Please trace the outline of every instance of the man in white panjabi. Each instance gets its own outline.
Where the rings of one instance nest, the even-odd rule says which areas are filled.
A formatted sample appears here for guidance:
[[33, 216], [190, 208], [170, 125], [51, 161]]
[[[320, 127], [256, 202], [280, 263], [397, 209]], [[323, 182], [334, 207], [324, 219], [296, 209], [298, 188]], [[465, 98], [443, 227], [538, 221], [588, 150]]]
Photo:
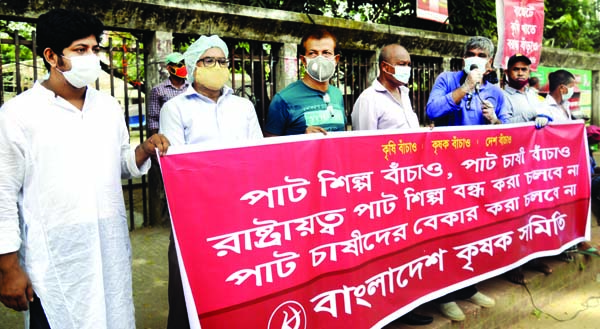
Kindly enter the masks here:
[[61, 9], [56, 9], [39, 16], [37, 23], [37, 47], [49, 72], [48, 78], [38, 82], [30, 89], [7, 102], [0, 109], [0, 225], [0, 301], [6, 306], [18, 311], [25, 311], [25, 328], [57, 328], [70, 329], [135, 328], [134, 308], [132, 295], [131, 254], [127, 222], [120, 179], [143, 175], [150, 166], [149, 156], [157, 151], [164, 155], [169, 144], [164, 135], [154, 135], [135, 148], [131, 148], [122, 110], [117, 100], [88, 86], [98, 78], [101, 70], [97, 53], [100, 49], [98, 43], [105, 27], [97, 18], [85, 13]]

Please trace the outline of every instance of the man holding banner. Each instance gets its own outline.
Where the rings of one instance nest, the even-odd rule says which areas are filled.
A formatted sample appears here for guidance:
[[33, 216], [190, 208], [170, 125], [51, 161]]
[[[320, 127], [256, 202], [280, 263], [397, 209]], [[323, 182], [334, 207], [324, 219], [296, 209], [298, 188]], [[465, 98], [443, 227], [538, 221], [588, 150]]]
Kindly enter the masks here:
[[330, 85], [329, 80], [333, 77], [340, 55], [336, 54], [337, 40], [333, 34], [324, 29], [318, 29], [309, 32], [302, 38], [300, 46], [301, 59], [306, 71], [302, 79], [292, 83], [275, 95], [270, 105], [265, 126], [265, 133], [266, 137], [303, 134], [308, 133], [321, 133], [325, 134], [329, 131], [346, 131], [346, 117], [342, 93], [337, 87]]
[[[160, 113], [160, 131], [170, 139], [172, 145], [196, 144], [200, 143], [214, 145], [225, 142], [261, 139], [263, 137], [254, 108], [251, 102], [233, 94], [233, 90], [225, 84], [229, 77], [227, 45], [218, 36], [214, 35], [209, 37], [202, 36], [188, 48], [184, 55], [186, 66], [191, 68], [188, 72], [188, 80], [194, 83], [186, 91], [167, 102], [163, 107]], [[169, 312], [167, 328], [176, 329], [189, 328], [188, 314], [183, 290], [182, 279], [185, 275], [181, 273], [178, 261], [178, 253], [175, 246], [176, 232], [171, 238], [168, 251], [169, 273]], [[193, 312], [189, 316], [197, 320], [197, 315]]]
[[[371, 130], [390, 129], [419, 128], [418, 118], [412, 109], [407, 86], [411, 73], [411, 60], [408, 51], [403, 47], [397, 44], [391, 44], [382, 48], [378, 60], [378, 66], [380, 73], [378, 77], [371, 86], [361, 93], [354, 106], [352, 114], [353, 130]], [[398, 321], [410, 325], [425, 325], [433, 322], [433, 317], [410, 312], [401, 317]]]
[[526, 56], [520, 53], [511, 56], [507, 62], [506, 81], [504, 92], [507, 105], [507, 109], [510, 117], [507, 122], [511, 123], [535, 121], [536, 127], [539, 128], [544, 127], [552, 118], [545, 110], [545, 106], [539, 99], [537, 94], [532, 88], [528, 87], [529, 83], [531, 60]]
[[[491, 40], [487, 38], [477, 36], [469, 39], [464, 48], [464, 71], [454, 72], [443, 72], [436, 80], [426, 107], [427, 115], [433, 120], [443, 118], [448, 120], [448, 124], [454, 126], [488, 124], [497, 124], [506, 122], [509, 118], [502, 90], [497, 86], [483, 80], [483, 74], [490, 65], [494, 54], [494, 46]], [[479, 292], [475, 286], [469, 286], [439, 298], [440, 310], [445, 316], [455, 321], [461, 321], [465, 320], [465, 315], [454, 300], [465, 299], [483, 307], [492, 307], [496, 304], [493, 299]]]

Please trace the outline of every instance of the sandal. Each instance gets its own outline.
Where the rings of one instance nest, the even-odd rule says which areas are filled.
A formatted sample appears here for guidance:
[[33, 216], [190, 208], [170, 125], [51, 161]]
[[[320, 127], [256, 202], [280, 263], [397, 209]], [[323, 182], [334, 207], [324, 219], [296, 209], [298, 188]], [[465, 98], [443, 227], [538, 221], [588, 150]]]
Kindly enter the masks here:
[[592, 245], [588, 242], [583, 242], [579, 244], [578, 245], [578, 252], [585, 255], [594, 256], [600, 257], [600, 252], [597, 248], [590, 246]]
[[521, 267], [518, 267], [505, 273], [505, 278], [509, 281], [515, 284], [522, 285], [526, 285], [527, 281], [524, 276], [524, 274]]

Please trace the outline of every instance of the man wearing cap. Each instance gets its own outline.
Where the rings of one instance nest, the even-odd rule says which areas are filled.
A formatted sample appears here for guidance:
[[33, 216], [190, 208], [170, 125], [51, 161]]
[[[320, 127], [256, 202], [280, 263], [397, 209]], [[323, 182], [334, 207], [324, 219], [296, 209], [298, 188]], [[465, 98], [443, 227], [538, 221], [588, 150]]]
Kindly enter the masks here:
[[507, 111], [509, 115], [507, 122], [512, 123], [535, 121], [536, 128], [544, 127], [550, 121], [552, 121], [549, 111], [546, 111], [543, 102], [541, 102], [533, 89], [529, 87], [530, 69], [531, 62], [529, 58], [521, 54], [515, 54], [509, 58], [507, 63], [506, 78], [506, 82], [504, 90], [504, 94], [507, 106]]
[[[232, 89], [224, 84], [229, 80], [230, 74], [228, 66], [228, 47], [217, 35], [209, 36], [202, 36], [188, 48], [183, 55], [186, 65], [189, 69], [187, 79], [193, 84], [181, 94], [168, 101], [163, 107], [160, 114], [160, 131], [171, 140], [171, 145], [198, 144], [204, 144], [219, 145], [219, 143], [262, 139], [263, 137], [254, 107], [250, 101], [244, 98], [234, 95]], [[197, 314], [187, 314], [175, 243], [172, 235], [168, 251], [169, 273], [169, 312], [167, 328], [172, 329], [190, 328], [189, 319], [195, 317], [197, 322]], [[177, 234], [175, 226], [172, 231]]]
[[[160, 110], [165, 103], [172, 98], [180, 94], [188, 88], [189, 84], [186, 79], [187, 75], [187, 70], [184, 61], [183, 55], [177, 52], [174, 52], [165, 57], [166, 68], [169, 74], [169, 78], [163, 82], [151, 89], [148, 102], [148, 137], [159, 131], [159, 122]], [[170, 221], [159, 164], [156, 158], [152, 157], [152, 165], [148, 173], [150, 200], [158, 200], [159, 204], [151, 207], [151, 214], [160, 215], [159, 224], [166, 225], [170, 225]]]
[[269, 107], [265, 128], [265, 135], [269, 137], [273, 136], [292, 135], [308, 133], [321, 133], [325, 134], [329, 131], [344, 131], [346, 126], [346, 119], [342, 93], [338, 88], [330, 85], [329, 81], [333, 76], [340, 55], [335, 53], [337, 41], [334, 35], [324, 29], [317, 29], [305, 34], [301, 41], [300, 47], [301, 59], [306, 71], [302, 79], [292, 83], [275, 95]]
[[491, 65], [494, 52], [494, 46], [491, 40], [480, 36], [470, 38], [466, 43], [463, 52], [464, 67], [463, 71], [455, 72], [443, 72], [437, 77], [429, 97], [426, 108], [427, 114], [430, 119], [435, 121], [438, 126], [440, 121], [451, 126], [491, 124], [504, 123], [508, 117], [505, 106], [504, 95], [499, 87], [483, 79], [483, 74]]
[[177, 52], [174, 52], [165, 57], [166, 68], [169, 74], [169, 78], [160, 84], [151, 89], [149, 98], [148, 119], [148, 129], [149, 135], [158, 132], [160, 111], [163, 105], [169, 100], [185, 91], [189, 85], [186, 79], [187, 77], [187, 69], [185, 65], [183, 55]]

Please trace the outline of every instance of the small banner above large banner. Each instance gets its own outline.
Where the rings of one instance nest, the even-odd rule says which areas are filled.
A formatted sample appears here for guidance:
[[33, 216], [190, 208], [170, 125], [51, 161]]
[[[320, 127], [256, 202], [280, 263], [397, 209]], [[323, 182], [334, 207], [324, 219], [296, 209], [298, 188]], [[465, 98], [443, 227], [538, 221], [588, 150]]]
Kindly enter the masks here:
[[417, 9], [416, 14], [418, 18], [435, 21], [438, 22], [448, 24], [448, 9], [447, 0], [417, 0]]
[[494, 64], [505, 69], [509, 57], [519, 53], [528, 57], [532, 61], [531, 70], [535, 71], [539, 62], [541, 53], [544, 25], [544, 0], [496, 0], [497, 21], [498, 31], [498, 49]]
[[531, 125], [481, 126], [451, 128], [420, 129], [404, 133], [348, 133], [272, 139], [264, 145], [168, 155], [159, 159], [184, 273], [184, 284], [191, 293], [188, 310], [196, 309], [202, 329], [233, 328], [277, 329], [286, 328], [380, 328], [419, 305], [455, 290], [500, 274], [535, 257], [554, 255], [589, 236], [589, 212], [590, 174], [583, 122], [535, 128]]

